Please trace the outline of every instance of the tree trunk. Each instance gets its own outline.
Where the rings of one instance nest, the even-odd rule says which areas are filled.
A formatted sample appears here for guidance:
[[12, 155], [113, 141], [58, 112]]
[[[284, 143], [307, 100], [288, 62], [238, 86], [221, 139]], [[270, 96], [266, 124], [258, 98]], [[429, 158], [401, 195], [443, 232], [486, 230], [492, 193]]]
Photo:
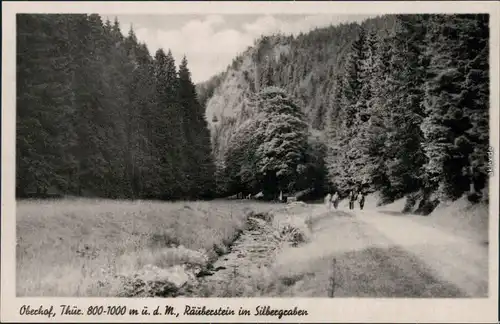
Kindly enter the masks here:
[[474, 177], [474, 173], [473, 168], [471, 165], [469, 169], [470, 179], [470, 194], [474, 194], [475, 192]]

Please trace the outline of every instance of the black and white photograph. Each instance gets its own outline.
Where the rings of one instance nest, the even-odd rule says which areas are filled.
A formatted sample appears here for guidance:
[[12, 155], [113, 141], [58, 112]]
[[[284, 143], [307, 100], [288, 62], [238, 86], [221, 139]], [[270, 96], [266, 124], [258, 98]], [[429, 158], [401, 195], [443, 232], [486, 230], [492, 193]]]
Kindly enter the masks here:
[[[12, 187], [1, 187], [12, 192], [12, 231], [15, 277], [10, 278], [15, 298], [192, 298], [297, 298], [328, 299], [330, 303], [343, 299], [489, 299], [499, 292], [490, 279], [498, 274], [497, 264], [491, 264], [498, 233], [498, 175], [494, 174], [498, 135], [492, 124], [492, 105], [491, 60], [491, 33], [492, 16], [488, 12], [410, 13], [302, 13], [298, 12], [170, 13], [149, 7], [149, 13], [99, 11], [15, 13], [15, 69], [15, 84], [7, 95], [14, 97], [15, 135], [12, 139]], [[262, 306], [259, 315], [270, 315], [272, 306]]]

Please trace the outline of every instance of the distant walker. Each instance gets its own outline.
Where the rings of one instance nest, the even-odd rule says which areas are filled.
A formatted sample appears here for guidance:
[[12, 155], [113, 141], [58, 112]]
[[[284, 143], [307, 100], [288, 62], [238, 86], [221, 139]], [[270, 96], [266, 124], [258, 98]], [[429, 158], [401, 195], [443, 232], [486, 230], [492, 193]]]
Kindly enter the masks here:
[[357, 195], [354, 190], [351, 190], [350, 194], [349, 195], [349, 209], [352, 210], [354, 209], [355, 202], [357, 199]]
[[339, 200], [339, 196], [337, 192], [335, 192], [333, 196], [331, 198], [331, 203], [333, 203], [334, 208], [337, 209], [338, 207]]
[[361, 210], [363, 210], [364, 205], [365, 201], [365, 197], [364, 193], [360, 191], [358, 194], [358, 200], [360, 207]]

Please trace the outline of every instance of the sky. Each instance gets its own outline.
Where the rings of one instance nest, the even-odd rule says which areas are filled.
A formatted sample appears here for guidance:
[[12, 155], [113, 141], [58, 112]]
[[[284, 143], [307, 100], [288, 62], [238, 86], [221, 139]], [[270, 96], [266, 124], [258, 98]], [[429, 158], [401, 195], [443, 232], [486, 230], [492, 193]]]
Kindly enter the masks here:
[[[132, 25], [139, 41], [146, 43], [152, 56], [158, 48], [162, 48], [166, 51], [170, 49], [178, 65], [185, 54], [192, 76], [193, 82], [198, 83], [207, 80], [212, 76], [225, 70], [235, 56], [243, 52], [249, 46], [253, 46], [254, 40], [263, 35], [267, 35], [277, 32], [296, 35], [301, 32], [306, 32], [317, 27], [323, 27], [348, 22], [360, 22], [370, 16], [363, 15], [260, 15], [251, 14], [247, 15], [116, 15], [121, 27], [122, 32], [126, 35]], [[115, 15], [104, 14], [102, 18], [114, 21]]]

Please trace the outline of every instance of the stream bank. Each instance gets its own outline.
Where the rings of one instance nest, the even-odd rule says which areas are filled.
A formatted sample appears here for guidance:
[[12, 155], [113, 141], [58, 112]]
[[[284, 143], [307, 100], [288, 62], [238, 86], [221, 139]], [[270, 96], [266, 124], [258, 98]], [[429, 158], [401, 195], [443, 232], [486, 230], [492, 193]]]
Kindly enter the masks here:
[[267, 286], [266, 275], [278, 252], [286, 246], [296, 246], [305, 241], [306, 235], [303, 228], [297, 225], [297, 220], [291, 221], [294, 217], [293, 213], [304, 204], [292, 204], [267, 212], [258, 213], [251, 211], [247, 211], [245, 228], [234, 236], [233, 240], [218, 248], [218, 258], [211, 260], [201, 252], [189, 250], [183, 247], [167, 248], [174, 250], [182, 249], [194, 256], [188, 259], [198, 261], [188, 262], [168, 268], [162, 268], [151, 265], [146, 265], [139, 271], [132, 274], [118, 276], [123, 285], [121, 297], [233, 297], [255, 295]]

